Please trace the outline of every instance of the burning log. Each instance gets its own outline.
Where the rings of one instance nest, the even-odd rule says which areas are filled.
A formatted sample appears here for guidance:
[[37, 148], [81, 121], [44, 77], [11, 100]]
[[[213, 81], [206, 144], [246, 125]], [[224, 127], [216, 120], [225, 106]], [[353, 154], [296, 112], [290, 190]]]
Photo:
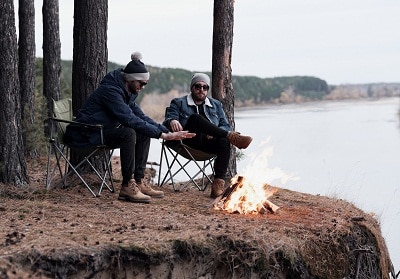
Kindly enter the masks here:
[[238, 176], [237, 178], [237, 182], [233, 184], [232, 184], [227, 188], [224, 191], [222, 195], [218, 197], [214, 200], [213, 205], [215, 209], [222, 209], [223, 206], [226, 200], [228, 200], [237, 187], [242, 184], [243, 177], [242, 176]]
[[221, 200], [225, 200], [229, 198], [239, 185], [243, 185], [243, 176], [238, 176], [236, 182], [236, 183], [230, 185], [223, 193], [221, 197]]
[[267, 212], [274, 213], [280, 208], [268, 200], [268, 193], [264, 190], [264, 186], [257, 190], [251, 185], [246, 182], [243, 176], [237, 176], [232, 180], [233, 182], [223, 193], [221, 196], [214, 201], [214, 208], [224, 210], [231, 212], [237, 212], [241, 214], [253, 213], [257, 213], [264, 214]]
[[261, 214], [265, 214], [267, 211], [271, 213], [275, 213], [279, 208], [279, 207], [268, 200], [265, 200], [263, 204], [259, 204], [257, 208], [257, 211]]

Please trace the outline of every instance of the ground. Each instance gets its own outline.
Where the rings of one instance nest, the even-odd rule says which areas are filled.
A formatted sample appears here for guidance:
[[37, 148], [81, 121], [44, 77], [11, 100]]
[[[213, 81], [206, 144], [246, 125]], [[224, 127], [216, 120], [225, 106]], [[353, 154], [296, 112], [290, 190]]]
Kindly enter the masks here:
[[[242, 215], [223, 212], [212, 207], [209, 188], [203, 192], [193, 188], [180, 192], [175, 192], [169, 187], [164, 187], [165, 198], [153, 199], [150, 204], [140, 204], [118, 201], [119, 182], [114, 193], [104, 191], [98, 199], [94, 197], [80, 184], [64, 189], [58, 188], [48, 191], [44, 190], [45, 164], [39, 161], [29, 163], [30, 186], [23, 189], [8, 185], [0, 185], [1, 238], [0, 247], [0, 278], [345, 278], [388, 278], [391, 271], [390, 259], [376, 218], [343, 200], [301, 193], [279, 188], [270, 200], [281, 208], [274, 214]], [[114, 170], [119, 169], [118, 160], [114, 160]]]

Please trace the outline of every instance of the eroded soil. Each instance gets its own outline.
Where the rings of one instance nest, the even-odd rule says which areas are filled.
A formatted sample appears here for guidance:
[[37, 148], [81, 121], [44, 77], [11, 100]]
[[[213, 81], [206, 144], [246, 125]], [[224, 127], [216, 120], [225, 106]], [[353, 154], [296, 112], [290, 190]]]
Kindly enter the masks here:
[[[296, 269], [283, 266], [298, 262], [299, 274], [308, 274], [309, 278], [342, 278], [357, 271], [362, 266], [356, 266], [361, 251], [370, 258], [363, 265], [370, 269], [369, 265], [377, 265], [379, 269], [365, 272], [381, 273], [382, 278], [389, 278], [390, 262], [385, 244], [380, 232], [379, 224], [374, 217], [360, 210], [350, 203], [342, 200], [306, 194], [279, 188], [270, 200], [281, 208], [274, 214], [243, 215], [226, 213], [213, 208], [209, 188], [203, 192], [193, 188], [176, 193], [169, 187], [164, 187], [165, 198], [153, 199], [150, 205], [117, 201], [119, 185], [117, 181], [115, 193], [104, 191], [99, 198], [95, 198], [81, 184], [65, 189], [56, 188], [50, 191], [44, 191], [45, 168], [43, 163], [30, 163], [31, 186], [21, 189], [1, 184], [0, 207], [1, 216], [0, 235], [0, 264], [1, 278], [50, 277], [54, 278], [69, 277], [74, 278], [78, 273], [84, 277], [107, 278], [100, 270], [107, 271], [108, 267], [98, 267], [97, 271], [90, 273], [82, 255], [92, 255], [109, 250], [121, 249], [136, 250], [132, 262], [139, 252], [148, 255], [157, 255], [158, 261], [146, 263], [148, 268], [134, 272], [150, 278], [173, 278], [177, 273], [177, 254], [188, 266], [180, 271], [186, 278], [224, 278], [228, 273], [230, 278], [246, 278], [234, 276], [235, 266], [241, 266], [262, 278], [274, 278], [273, 273], [283, 275], [285, 271]], [[113, 265], [114, 278], [133, 278], [123, 266], [124, 259], [119, 265], [121, 272]], [[204, 269], [195, 268], [188, 263], [198, 264], [202, 255], [214, 262], [203, 262]], [[224, 276], [212, 269], [224, 264], [230, 265]], [[157, 272], [150, 267], [159, 266], [164, 260], [169, 266]], [[61, 263], [44, 266], [45, 260], [58, 259]], [[267, 271], [259, 272], [261, 258], [265, 258], [264, 266]], [[63, 264], [66, 271], [55, 270]], [[78, 257], [70, 259], [74, 252]], [[117, 160], [114, 169], [119, 169]], [[68, 269], [67, 265], [75, 265]]]

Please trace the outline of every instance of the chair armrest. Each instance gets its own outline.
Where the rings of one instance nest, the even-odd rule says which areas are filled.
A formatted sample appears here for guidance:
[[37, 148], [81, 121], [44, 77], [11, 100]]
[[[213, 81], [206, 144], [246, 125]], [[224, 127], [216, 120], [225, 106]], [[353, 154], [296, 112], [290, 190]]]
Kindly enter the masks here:
[[[65, 127], [71, 124], [75, 125], [83, 129], [86, 128], [97, 130], [100, 134], [101, 141], [101, 145], [104, 145], [103, 126], [102, 124], [91, 124], [83, 123], [75, 121], [67, 120], [59, 118], [51, 117], [50, 117], [46, 119], [45, 122], [49, 121], [50, 122], [54, 122], [58, 124], [59, 125], [64, 126], [63, 130], [63, 134], [65, 131]], [[63, 125], [60, 123], [64, 123]]]
[[84, 123], [73, 121], [58, 118], [50, 117], [45, 120], [47, 121], [52, 121], [65, 123], [70, 124], [74, 124], [83, 127], [88, 127], [92, 128], [103, 129], [103, 125], [101, 124], [90, 124]]

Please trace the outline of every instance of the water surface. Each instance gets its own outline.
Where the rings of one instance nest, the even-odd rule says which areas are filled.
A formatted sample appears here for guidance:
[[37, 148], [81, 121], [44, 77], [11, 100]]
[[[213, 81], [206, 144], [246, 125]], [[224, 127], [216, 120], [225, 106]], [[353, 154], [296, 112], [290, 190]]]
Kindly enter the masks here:
[[[367, 212], [374, 214], [379, 222], [396, 271], [400, 270], [400, 244], [398, 237], [400, 230], [400, 157], [399, 98], [388, 98], [374, 101], [356, 101], [326, 102], [295, 105], [268, 106], [261, 108], [240, 109], [235, 112], [236, 130], [244, 134], [251, 135], [254, 139], [251, 145], [244, 152], [244, 159], [238, 161], [238, 173], [243, 175], [247, 167], [260, 168], [259, 176], [272, 185], [300, 192], [323, 195], [347, 200]], [[161, 143], [153, 139], [148, 161], [159, 162]], [[272, 172], [281, 174], [276, 177], [271, 177]], [[186, 181], [188, 177], [180, 176], [181, 181]]]
[[252, 158], [267, 148], [272, 149], [273, 153], [268, 158], [268, 168], [280, 168], [285, 173], [299, 179], [285, 182], [279, 180], [271, 181], [270, 184], [297, 191], [346, 199], [365, 211], [376, 215], [381, 224], [382, 232], [388, 246], [395, 269], [400, 269], [400, 244], [398, 240], [400, 229], [400, 160], [399, 97], [372, 101], [325, 102], [300, 105], [271, 106], [263, 108], [238, 110], [235, 115], [236, 129], [242, 133], [252, 135], [255, 140], [245, 152], [246, 158], [238, 162], [239, 173], [252, 163]]

